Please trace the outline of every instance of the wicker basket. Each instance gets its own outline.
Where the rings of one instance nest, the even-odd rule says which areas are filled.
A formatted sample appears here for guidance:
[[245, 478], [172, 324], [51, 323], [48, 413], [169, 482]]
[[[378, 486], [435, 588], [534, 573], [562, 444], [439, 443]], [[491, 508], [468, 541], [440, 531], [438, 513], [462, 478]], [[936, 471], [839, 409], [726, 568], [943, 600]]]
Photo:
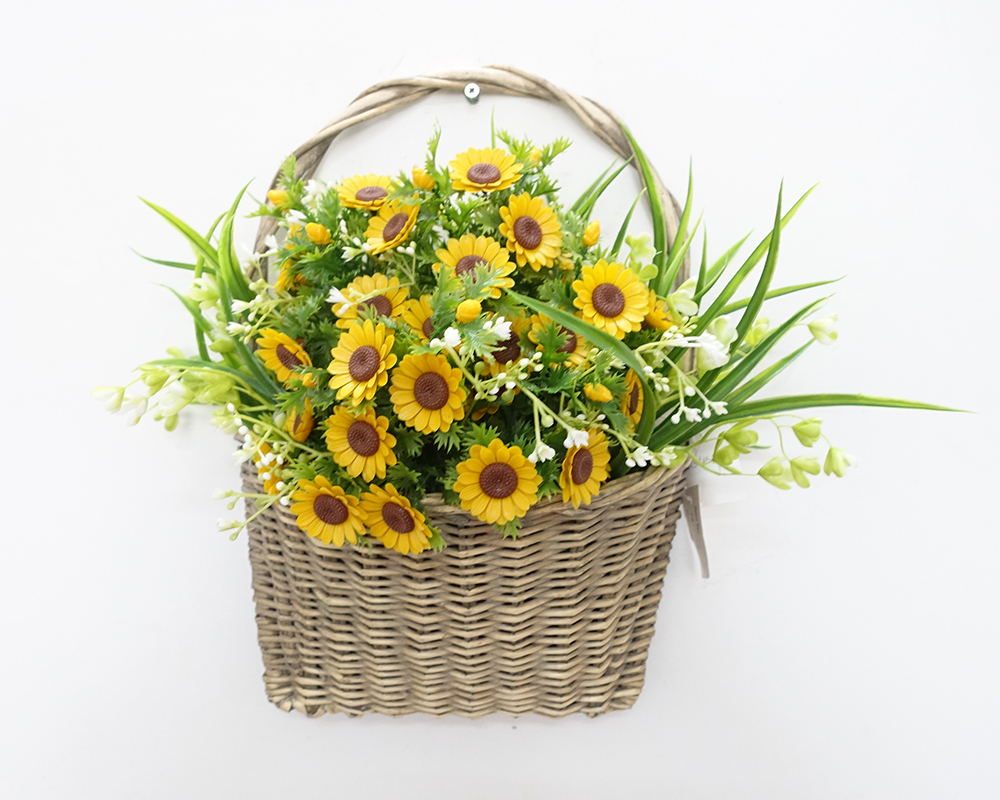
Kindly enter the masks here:
[[[575, 509], [555, 498], [530, 508], [517, 540], [504, 539], [492, 528], [431, 494], [423, 500], [429, 517], [450, 545], [443, 552], [404, 556], [381, 547], [367, 553], [357, 549], [328, 547], [302, 533], [289, 510], [276, 505], [256, 518], [249, 527], [253, 586], [267, 697], [280, 708], [317, 716], [333, 711], [355, 716], [367, 713], [481, 716], [494, 712], [562, 716], [579, 711], [592, 716], [632, 706], [641, 691], [658, 602], [685, 485], [688, 464], [674, 470], [651, 469], [608, 482], [590, 505]], [[368, 90], [296, 153], [300, 177], [310, 178], [335, 135], [348, 127], [442, 89], [461, 91], [472, 81], [486, 91], [537, 97], [565, 105], [624, 159], [633, 153], [616, 117], [590, 100], [566, 93], [522, 71], [497, 67], [393, 81]], [[653, 173], [653, 190], [660, 193], [675, 232], [678, 206]], [[247, 492], [264, 491], [251, 465], [243, 471]], [[265, 217], [258, 235], [258, 248], [274, 229], [274, 220]]]

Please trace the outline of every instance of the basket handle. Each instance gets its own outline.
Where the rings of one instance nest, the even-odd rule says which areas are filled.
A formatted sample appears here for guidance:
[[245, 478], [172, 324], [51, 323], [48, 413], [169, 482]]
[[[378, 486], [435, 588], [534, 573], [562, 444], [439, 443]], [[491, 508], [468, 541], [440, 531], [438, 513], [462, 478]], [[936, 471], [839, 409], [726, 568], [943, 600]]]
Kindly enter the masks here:
[[[489, 66], [456, 71], [448, 71], [382, 82], [367, 89], [309, 140], [295, 150], [297, 179], [306, 180], [311, 178], [335, 137], [348, 128], [419, 100], [439, 90], [462, 92], [469, 82], [477, 83], [483, 91], [545, 100], [566, 107], [619, 156], [624, 160], [633, 159], [634, 151], [618, 117], [599, 104], [587, 98], [567, 92], [538, 77], [517, 68], [506, 66]], [[649, 166], [653, 185], [648, 185], [635, 160], [633, 164], [647, 192], [658, 192], [662, 202], [667, 230], [667, 247], [672, 248], [678, 228], [681, 210], [676, 200], [664, 186], [654, 167]], [[254, 247], [255, 252], [265, 252], [264, 240], [278, 229], [277, 220], [271, 217], [263, 217], [259, 226]], [[689, 274], [689, 254], [684, 257], [677, 279], [678, 283], [683, 282]], [[252, 264], [249, 269], [251, 280], [257, 276]], [[272, 181], [270, 188], [277, 186], [279, 172]]]

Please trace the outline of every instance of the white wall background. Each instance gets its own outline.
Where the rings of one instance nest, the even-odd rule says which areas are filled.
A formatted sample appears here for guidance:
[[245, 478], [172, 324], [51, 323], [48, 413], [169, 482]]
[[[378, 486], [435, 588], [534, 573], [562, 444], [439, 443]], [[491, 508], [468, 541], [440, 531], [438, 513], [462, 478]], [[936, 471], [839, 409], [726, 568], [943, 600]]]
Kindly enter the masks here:
[[[37, 2], [5, 5], [0, 53], [0, 217], [3, 233], [3, 554], [0, 560], [0, 674], [5, 695], [0, 721], [0, 795], [13, 798], [339, 797], [484, 798], [640, 797], [721, 798], [992, 798], [1000, 795], [997, 481], [998, 111], [997, 5], [987, 2], [844, 2], [556, 3], [175, 3]], [[674, 192], [683, 192], [690, 158], [715, 254], [750, 230], [767, 231], [780, 178], [789, 197], [823, 181], [782, 239], [781, 274], [789, 283], [847, 274], [829, 308], [841, 317], [841, 339], [834, 348], [817, 348], [775, 387], [783, 392], [842, 390], [916, 398], [977, 410], [977, 416], [852, 410], [821, 413], [837, 443], [861, 458], [847, 480], [818, 480], [810, 490], [781, 493], [758, 480], [700, 477], [713, 576], [702, 582], [687, 537], [677, 537], [642, 696], [633, 710], [596, 719], [310, 719], [277, 711], [264, 700], [245, 547], [213, 529], [224, 507], [210, 499], [213, 488], [237, 486], [230, 443], [196, 415], [167, 436], [151, 420], [129, 429], [87, 396], [94, 385], [124, 382], [131, 368], [173, 344], [190, 348], [189, 323], [159, 282], [185, 288], [183, 276], [141, 261], [127, 249], [181, 260], [185, 245], [135, 198], [142, 194], [204, 228], [250, 177], [259, 197], [279, 161], [368, 85], [386, 78], [487, 63], [513, 63], [610, 106], [627, 121]], [[447, 126], [443, 155], [484, 139], [491, 104], [453, 97], [370, 127], [390, 148], [372, 170], [409, 167], [436, 116]], [[543, 137], [565, 119], [528, 102], [497, 105], [501, 124]], [[610, 159], [583, 138], [564, 158], [566, 184], [581, 185]], [[346, 137], [337, 158], [360, 158]]]

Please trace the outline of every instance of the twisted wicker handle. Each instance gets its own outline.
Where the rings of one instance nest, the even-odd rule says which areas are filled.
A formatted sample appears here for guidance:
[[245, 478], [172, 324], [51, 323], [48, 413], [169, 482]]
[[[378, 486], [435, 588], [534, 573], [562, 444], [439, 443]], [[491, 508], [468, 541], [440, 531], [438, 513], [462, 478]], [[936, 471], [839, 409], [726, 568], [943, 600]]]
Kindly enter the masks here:
[[[462, 92], [468, 83], [475, 81], [483, 91], [545, 100], [567, 107], [596, 135], [623, 159], [631, 159], [635, 154], [618, 118], [611, 112], [592, 100], [562, 90], [534, 75], [509, 66], [490, 66], [457, 71], [450, 71], [388, 81], [374, 85], [357, 97], [349, 106], [294, 152], [297, 162], [297, 178], [304, 180], [311, 178], [335, 137], [348, 128], [414, 102], [440, 90]], [[667, 230], [667, 246], [672, 247], [679, 224], [680, 208], [676, 200], [664, 186], [655, 169], [650, 165], [653, 186], [647, 185], [634, 160], [633, 165], [648, 192], [658, 192], [663, 206]], [[258, 231], [254, 248], [255, 252], [265, 252], [264, 239], [277, 231], [277, 220], [272, 217], [263, 217]], [[689, 271], [689, 260], [686, 255], [677, 279], [678, 283], [686, 279]], [[277, 185], [279, 172], [271, 183], [271, 189]], [[251, 279], [256, 277], [255, 270], [250, 266]]]

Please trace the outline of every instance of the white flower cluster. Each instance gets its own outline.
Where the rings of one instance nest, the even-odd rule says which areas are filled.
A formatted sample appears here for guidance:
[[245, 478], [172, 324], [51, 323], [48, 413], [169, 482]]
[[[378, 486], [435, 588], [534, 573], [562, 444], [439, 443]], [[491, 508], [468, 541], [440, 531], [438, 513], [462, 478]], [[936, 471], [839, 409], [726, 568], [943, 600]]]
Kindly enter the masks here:
[[532, 463], [549, 461], [555, 457], [556, 453], [555, 449], [542, 442], [538, 442], [535, 449], [527, 456], [527, 460]]
[[674, 448], [670, 446], [666, 447], [659, 451], [651, 451], [646, 445], [641, 445], [626, 458], [626, 465], [630, 468], [643, 468], [648, 465], [659, 466], [669, 464], [674, 459], [676, 452]]
[[568, 449], [575, 446], [586, 447], [589, 443], [589, 433], [585, 430], [569, 429], [563, 442], [563, 446]]

